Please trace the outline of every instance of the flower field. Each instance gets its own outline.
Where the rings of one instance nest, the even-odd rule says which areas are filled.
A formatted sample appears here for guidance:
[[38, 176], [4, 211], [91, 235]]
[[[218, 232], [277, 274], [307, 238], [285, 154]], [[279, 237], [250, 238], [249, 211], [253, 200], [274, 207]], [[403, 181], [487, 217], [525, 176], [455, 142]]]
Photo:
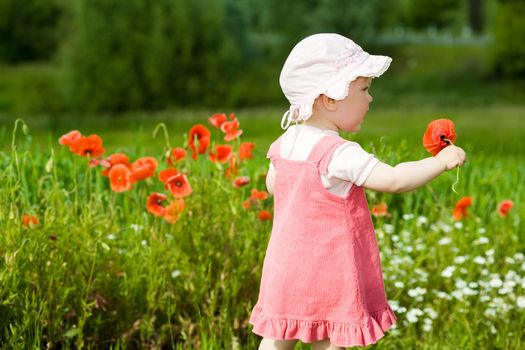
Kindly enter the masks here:
[[[64, 130], [47, 143], [34, 143], [31, 123], [18, 120], [10, 126], [10, 133], [0, 133], [1, 142], [6, 145], [0, 155], [0, 220], [3, 230], [0, 240], [0, 344], [7, 349], [45, 348], [256, 349], [261, 338], [252, 333], [248, 318], [257, 296], [263, 259], [271, 228], [274, 198], [267, 193], [264, 180], [268, 164], [265, 156], [268, 145], [278, 134], [275, 128], [265, 130], [264, 124], [243, 114], [209, 113], [176, 130], [165, 123], [152, 124], [145, 142], [138, 129], [129, 131], [133, 147], [109, 136], [100, 136], [95, 126]], [[404, 194], [385, 194], [367, 191], [368, 201], [376, 229], [388, 298], [398, 318], [398, 323], [375, 347], [382, 349], [516, 349], [525, 348], [525, 238], [524, 229], [525, 157], [522, 144], [513, 142], [525, 134], [517, 115], [522, 115], [523, 108], [518, 111], [496, 110], [498, 117], [508, 112], [515, 124], [501, 124], [505, 137], [487, 119], [479, 120], [477, 113], [464, 113], [455, 120], [457, 136], [454, 143], [467, 151], [468, 161], [461, 169], [455, 193], [451, 187], [456, 180], [456, 171], [450, 171], [419, 190]], [[379, 112], [375, 121], [373, 113], [357, 138], [364, 148], [390, 164], [427, 157], [421, 139], [431, 118], [408, 117], [397, 129], [410, 129], [412, 137], [383, 137], [386, 118]], [[402, 118], [389, 113], [391, 126]], [[306, 343], [296, 347], [307, 350]]]

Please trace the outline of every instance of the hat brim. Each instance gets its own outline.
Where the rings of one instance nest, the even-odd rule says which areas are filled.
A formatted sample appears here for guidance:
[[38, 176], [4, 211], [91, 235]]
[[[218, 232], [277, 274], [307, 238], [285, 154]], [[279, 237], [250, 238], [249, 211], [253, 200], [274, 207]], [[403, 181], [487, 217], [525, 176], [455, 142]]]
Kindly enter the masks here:
[[380, 77], [389, 67], [393, 59], [387, 56], [375, 55], [370, 55], [363, 63], [351, 70], [342, 70], [327, 87], [324, 94], [336, 100], [342, 100], [348, 96], [348, 85], [359, 77]]

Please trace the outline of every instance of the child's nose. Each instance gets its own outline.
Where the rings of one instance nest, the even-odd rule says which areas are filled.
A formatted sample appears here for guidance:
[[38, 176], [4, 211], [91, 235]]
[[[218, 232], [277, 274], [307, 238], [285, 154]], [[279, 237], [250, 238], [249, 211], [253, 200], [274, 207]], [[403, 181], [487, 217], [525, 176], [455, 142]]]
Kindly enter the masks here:
[[369, 95], [369, 102], [370, 104], [373, 100], [373, 98], [369, 93], [368, 97]]

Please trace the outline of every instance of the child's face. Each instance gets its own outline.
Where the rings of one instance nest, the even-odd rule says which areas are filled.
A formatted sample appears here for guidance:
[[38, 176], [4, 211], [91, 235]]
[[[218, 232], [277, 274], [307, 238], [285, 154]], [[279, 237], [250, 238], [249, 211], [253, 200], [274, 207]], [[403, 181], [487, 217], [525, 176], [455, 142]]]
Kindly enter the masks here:
[[330, 116], [331, 121], [341, 130], [348, 132], [354, 132], [360, 130], [360, 125], [369, 109], [369, 105], [373, 99], [368, 90], [372, 82], [372, 78], [359, 77], [349, 84], [349, 95], [343, 100], [336, 101], [337, 108]]

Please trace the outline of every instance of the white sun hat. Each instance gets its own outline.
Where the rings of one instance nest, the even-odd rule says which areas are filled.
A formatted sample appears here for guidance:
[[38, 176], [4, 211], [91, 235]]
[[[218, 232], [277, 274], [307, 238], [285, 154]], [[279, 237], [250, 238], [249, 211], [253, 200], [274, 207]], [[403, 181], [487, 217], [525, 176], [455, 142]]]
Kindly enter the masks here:
[[366, 52], [352, 40], [335, 33], [319, 33], [307, 37], [302, 40], [293, 48], [285, 62], [279, 80], [282, 91], [290, 103], [290, 109], [282, 116], [281, 127], [285, 130], [292, 122], [306, 121], [312, 114], [312, 108], [314, 101], [319, 95], [323, 94], [336, 100], [341, 100], [348, 96], [348, 84], [359, 77], [378, 77], [387, 70], [392, 60], [389, 56], [371, 55]]

